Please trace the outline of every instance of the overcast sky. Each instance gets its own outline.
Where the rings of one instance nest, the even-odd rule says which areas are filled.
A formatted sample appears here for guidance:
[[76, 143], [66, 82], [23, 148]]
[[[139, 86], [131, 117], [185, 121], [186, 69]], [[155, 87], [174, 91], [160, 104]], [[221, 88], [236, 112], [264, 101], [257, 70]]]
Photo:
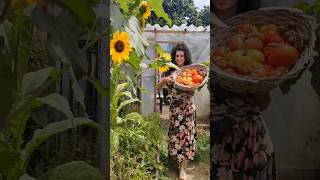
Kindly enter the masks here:
[[195, 4], [195, 6], [199, 8], [200, 9], [204, 8], [202, 7], [206, 5], [207, 6], [209, 6], [210, 2], [210, 0], [193, 0]]

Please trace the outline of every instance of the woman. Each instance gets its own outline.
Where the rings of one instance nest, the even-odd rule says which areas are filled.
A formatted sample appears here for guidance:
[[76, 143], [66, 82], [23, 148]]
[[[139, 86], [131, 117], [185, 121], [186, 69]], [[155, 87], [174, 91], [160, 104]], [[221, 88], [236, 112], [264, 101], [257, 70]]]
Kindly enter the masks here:
[[[161, 89], [162, 87], [167, 86], [170, 91], [171, 98], [170, 103], [170, 113], [169, 117], [170, 121], [170, 125], [168, 134], [169, 138], [169, 156], [175, 156], [179, 162], [180, 172], [179, 179], [186, 179], [187, 177], [185, 170], [187, 165], [187, 160], [193, 160], [195, 154], [196, 132], [195, 128], [196, 124], [196, 109], [191, 98], [194, 94], [193, 92], [189, 92], [180, 90], [173, 87], [173, 82], [170, 76], [173, 70], [174, 69], [170, 69], [160, 81], [157, 86], [157, 90]], [[180, 67], [192, 64], [190, 51], [185, 44], [181, 43], [176, 45], [172, 50], [171, 55], [173, 63]]]
[[[270, 180], [275, 179], [275, 171], [273, 146], [265, 124], [261, 116], [261, 111], [265, 109], [268, 105], [270, 100], [270, 96], [267, 92], [262, 94], [251, 94], [235, 93], [221, 87], [217, 84], [212, 87], [211, 96], [211, 146], [211, 163], [211, 179], [218, 180], [232, 179], [235, 180]], [[232, 17], [236, 14], [259, 8], [261, 2], [257, 0], [213, 0], [213, 9], [216, 16], [222, 21], [224, 21]], [[219, 34], [212, 34], [215, 36], [219, 36]]]

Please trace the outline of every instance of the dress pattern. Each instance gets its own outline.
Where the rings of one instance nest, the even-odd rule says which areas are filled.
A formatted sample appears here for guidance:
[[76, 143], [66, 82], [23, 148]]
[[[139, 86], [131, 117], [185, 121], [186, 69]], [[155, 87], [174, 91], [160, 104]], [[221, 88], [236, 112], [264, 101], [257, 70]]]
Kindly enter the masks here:
[[273, 145], [263, 120], [260, 113], [259, 107], [251, 96], [247, 95], [231, 93], [222, 89], [218, 91], [216, 89], [211, 95], [211, 175], [211, 179], [216, 180], [276, 180], [275, 169], [275, 165]]
[[166, 85], [169, 87], [170, 93], [171, 98], [169, 111], [171, 112], [169, 116], [170, 120], [170, 125], [168, 134], [169, 138], [168, 148], [170, 156], [175, 156], [179, 162], [186, 160], [193, 160], [195, 155], [196, 149], [196, 109], [194, 105], [192, 100], [193, 92], [182, 91], [173, 87], [174, 86]]

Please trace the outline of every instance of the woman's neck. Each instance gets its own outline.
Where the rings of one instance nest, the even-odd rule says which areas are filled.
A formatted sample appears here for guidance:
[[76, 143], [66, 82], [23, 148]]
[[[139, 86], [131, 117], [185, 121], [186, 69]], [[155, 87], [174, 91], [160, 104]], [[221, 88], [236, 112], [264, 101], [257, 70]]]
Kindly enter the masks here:
[[231, 9], [219, 11], [220, 10], [215, 10], [215, 13], [218, 18], [222, 21], [224, 21], [234, 16], [237, 12], [237, 8], [236, 6], [232, 8]]

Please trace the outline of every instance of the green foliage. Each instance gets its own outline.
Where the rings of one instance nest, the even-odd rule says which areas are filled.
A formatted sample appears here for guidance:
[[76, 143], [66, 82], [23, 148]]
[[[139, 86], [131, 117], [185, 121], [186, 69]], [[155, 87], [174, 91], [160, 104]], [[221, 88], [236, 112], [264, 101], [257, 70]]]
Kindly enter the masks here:
[[144, 118], [137, 113], [131, 113], [126, 116], [126, 120], [120, 122], [122, 126], [117, 126], [119, 127], [113, 129], [112, 133], [114, 137], [111, 142], [111, 147], [112, 159], [111, 166], [113, 171], [111, 175], [123, 179], [152, 179], [152, 174], [150, 170], [156, 168], [159, 170], [164, 170], [164, 167], [162, 163], [156, 161], [155, 155], [161, 150], [160, 148], [166, 145], [165, 137], [167, 132], [162, 128], [160, 123], [161, 121], [159, 115], [152, 115]]
[[200, 25], [205, 27], [210, 25], [211, 21], [211, 16], [210, 7], [208, 6], [206, 6], [202, 9], [201, 10], [198, 15], [198, 17], [201, 21], [201, 24]]
[[63, 3], [59, 4], [69, 11], [74, 18], [78, 20], [79, 23], [84, 26], [88, 28], [92, 28], [91, 27], [94, 23], [96, 16], [92, 8], [89, 7], [91, 7], [98, 4], [99, 1], [97, 0], [62, 0], [62, 2]]
[[203, 7], [205, 8], [199, 11], [195, 5], [193, 1], [187, 0], [164, 0], [163, 2], [163, 6], [164, 12], [168, 14], [170, 19], [172, 19], [172, 23], [168, 23], [162, 19], [158, 19], [156, 14], [152, 12], [152, 15], [150, 19], [149, 18], [149, 23], [154, 24], [159, 24], [162, 26], [166, 25], [170, 26], [174, 24], [180, 26], [178, 25], [185, 24], [190, 25], [192, 24], [196, 26], [208, 26], [210, 23], [210, 11], [209, 7]]
[[[139, 84], [138, 78], [142, 75], [141, 63], [143, 58], [147, 58], [145, 53], [146, 49], [149, 44], [146, 38], [142, 33], [141, 26], [142, 17], [139, 8], [140, 0], [126, 0], [124, 1], [116, 0], [119, 5], [111, 3], [111, 18], [112, 31], [125, 31], [129, 33], [129, 37], [133, 50], [129, 55], [129, 60], [121, 64], [112, 64], [110, 70], [111, 77], [110, 80], [110, 120], [111, 128], [110, 147], [111, 159], [110, 163], [111, 171], [111, 179], [152, 179], [154, 174], [155, 170], [163, 170], [163, 164], [156, 161], [156, 154], [164, 149], [165, 140], [164, 139], [166, 132], [161, 128], [159, 116], [143, 117], [138, 111], [137, 104], [141, 102], [139, 98], [138, 91], [142, 89]], [[163, 10], [162, 5], [162, 1], [151, 0], [147, 0], [155, 14], [170, 23], [168, 16]]]
[[163, 18], [166, 22], [168, 25], [172, 25], [172, 19], [171, 21], [172, 17], [171, 19], [166, 12], [165, 12], [163, 8], [164, 0], [147, 0], [147, 2], [149, 2], [155, 14], [158, 18]]
[[31, 72], [26, 74], [24, 74], [22, 84], [21, 92], [23, 97], [24, 97], [33, 92], [48, 80], [48, 79], [54, 72], [59, 71], [53, 67], [48, 67], [46, 68], [45, 68], [35, 72]]
[[195, 158], [195, 162], [209, 162], [210, 160], [210, 136], [202, 135], [197, 138], [197, 143], [196, 148], [197, 146], [197, 152]]
[[102, 127], [98, 124], [89, 119], [85, 118], [71, 118], [73, 119], [69, 119], [49, 124], [45, 128], [41, 129], [35, 131], [34, 135], [31, 140], [27, 143], [23, 154], [22, 155], [26, 158], [30, 158], [31, 155], [34, 151], [40, 144], [44, 142], [52, 136], [56, 134], [60, 133], [69, 129], [74, 128], [81, 125], [90, 126], [100, 130], [104, 135], [105, 141], [106, 139], [106, 133]]
[[128, 24], [129, 25], [125, 26], [125, 29], [129, 34], [132, 45], [134, 48], [138, 56], [141, 57], [145, 55], [145, 50], [148, 45], [149, 45], [147, 41], [146, 37], [143, 36], [141, 31], [138, 19], [134, 16], [131, 16], [128, 22]]
[[41, 176], [43, 177], [39, 180], [55, 180], [59, 179], [68, 180], [102, 180], [104, 179], [96, 168], [93, 167], [83, 161], [73, 161], [65, 164], [59, 165], [49, 172], [48, 172], [46, 176]]
[[[84, 50], [79, 48], [79, 40], [85, 37], [94, 38], [86, 41], [94, 44], [98, 35], [93, 36], [89, 28], [93, 30], [97, 22], [94, 11], [91, 7], [99, 2], [95, 0], [83, 0], [79, 1], [67, 0], [61, 1], [51, 1], [62, 8], [62, 11], [55, 16], [50, 15], [41, 9], [41, 6], [24, 7], [27, 5], [19, 1], [14, 8], [12, 1], [5, 1], [5, 8], [1, 15], [0, 22], [0, 34], [4, 41], [0, 48], [0, 54], [2, 58], [0, 65], [1, 75], [0, 79], [1, 91], [5, 96], [0, 98], [0, 117], [1, 123], [5, 122], [6, 128], [0, 129], [0, 171], [3, 178], [9, 180], [26, 179], [34, 179], [26, 173], [32, 155], [42, 143], [46, 141], [51, 137], [57, 134], [82, 125], [94, 127], [103, 133], [104, 141], [106, 141], [106, 132], [100, 125], [85, 117], [74, 117], [70, 107], [69, 102], [66, 98], [56, 93], [48, 94], [48, 88], [55, 85], [60, 81], [62, 75], [69, 74], [75, 101], [79, 102], [84, 108], [84, 94], [78, 83], [79, 79], [83, 77], [87, 70], [86, 54]], [[61, 69], [49, 67], [25, 74], [25, 68], [30, 56], [31, 46], [33, 39], [33, 27], [38, 26], [43, 30], [48, 32], [48, 47], [52, 60], [57, 63], [62, 62], [63, 68]], [[25, 139], [24, 134], [28, 121], [33, 118], [44, 116], [40, 112], [35, 110], [44, 106], [49, 105], [64, 113], [69, 119], [48, 124], [41, 122], [44, 129], [38, 129], [29, 133], [33, 134], [32, 139]], [[97, 170], [81, 162], [76, 162], [56, 167], [56, 171], [67, 170], [86, 169], [85, 173], [89, 175], [96, 175], [94, 179], [102, 179]], [[59, 179], [63, 176], [70, 178], [72, 174], [63, 173], [59, 175]], [[82, 176], [83, 179], [88, 179], [87, 176]]]
[[[314, 62], [309, 69], [312, 74], [311, 83], [316, 93], [320, 96], [320, 56], [318, 55], [314, 58]], [[316, 21], [317, 24], [320, 24], [320, 0], [317, 0], [310, 4], [306, 3], [299, 3], [296, 7], [302, 10], [307, 14], [313, 16]], [[281, 84], [280, 88], [285, 95], [289, 92], [291, 86], [295, 84], [300, 78], [303, 72], [301, 72], [298, 77], [294, 79], [290, 79], [285, 81]], [[318, 26], [316, 30], [315, 28], [315, 33], [317, 37], [315, 44], [314, 51], [318, 52], [319, 54], [320, 50], [320, 30]]]
[[[311, 85], [319, 97], [320, 95], [320, 54], [319, 56], [320, 50], [320, 30], [319, 25], [315, 31], [316, 37], [317, 38], [315, 44], [314, 51], [318, 52], [317, 56], [314, 57], [314, 61], [309, 70], [312, 74], [311, 81]], [[314, 17], [318, 25], [320, 24], [320, 0], [315, 0], [314, 2], [309, 4], [307, 3], [301, 3], [297, 5], [297, 9], [298, 8], [304, 11], [305, 13]], [[320, 143], [320, 124], [318, 124], [316, 130], [310, 135], [309, 135], [308, 139], [305, 144], [304, 147], [305, 148], [310, 145], [311, 141], [312, 142]]]
[[32, 41], [33, 29], [33, 25], [30, 20], [21, 17], [17, 17], [12, 20], [12, 24], [9, 37], [9, 43], [10, 55], [13, 60], [12, 68], [15, 73], [17, 76], [17, 87], [19, 88], [21, 82], [23, 77], [24, 70], [29, 58], [29, 53], [31, 49], [31, 47], [29, 43]]

